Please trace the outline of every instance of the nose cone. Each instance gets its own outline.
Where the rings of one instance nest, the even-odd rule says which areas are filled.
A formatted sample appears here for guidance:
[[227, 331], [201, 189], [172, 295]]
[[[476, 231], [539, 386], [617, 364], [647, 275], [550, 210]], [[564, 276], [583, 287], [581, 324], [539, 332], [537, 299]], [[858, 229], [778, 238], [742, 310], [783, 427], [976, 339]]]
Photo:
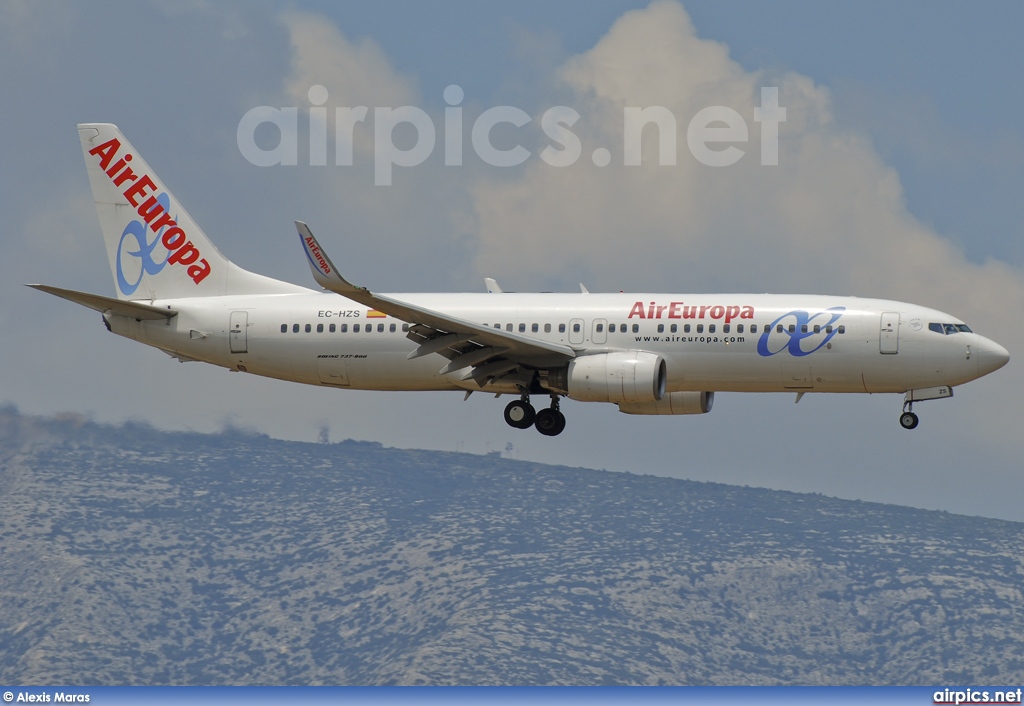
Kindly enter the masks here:
[[1006, 365], [1009, 360], [1009, 353], [1004, 347], [993, 341], [983, 337], [979, 337], [978, 366], [979, 375], [986, 375]]

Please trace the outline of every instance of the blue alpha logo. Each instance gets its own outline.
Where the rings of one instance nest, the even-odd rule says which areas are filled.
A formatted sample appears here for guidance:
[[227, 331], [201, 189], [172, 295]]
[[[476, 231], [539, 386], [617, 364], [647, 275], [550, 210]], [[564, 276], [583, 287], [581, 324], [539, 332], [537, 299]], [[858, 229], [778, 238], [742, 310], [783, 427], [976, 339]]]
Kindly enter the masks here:
[[[154, 235], [152, 241], [147, 240], [147, 223], [137, 219], [128, 223], [123, 232], [116, 252], [116, 276], [119, 289], [124, 295], [129, 296], [137, 290], [145, 274], [155, 275], [162, 271], [166, 265], [169, 253], [165, 252], [162, 261], [156, 262], [153, 253], [160, 241], [164, 228]], [[134, 274], [137, 266], [138, 274], [133, 281], [129, 281], [125, 273], [124, 254], [138, 260], [137, 264], [130, 260], [128, 270]], [[169, 212], [169, 197], [165, 192], [157, 196], [157, 201], [163, 208], [165, 212]], [[128, 240], [134, 241], [135, 250], [125, 249]]]
[[839, 331], [834, 325], [841, 317], [845, 311], [845, 307], [839, 306], [812, 314], [802, 310], [795, 310], [782, 315], [766, 328], [758, 341], [757, 350], [760, 355], [765, 357], [772, 356], [787, 350], [791, 356], [802, 357], [811, 354], [826, 345]]

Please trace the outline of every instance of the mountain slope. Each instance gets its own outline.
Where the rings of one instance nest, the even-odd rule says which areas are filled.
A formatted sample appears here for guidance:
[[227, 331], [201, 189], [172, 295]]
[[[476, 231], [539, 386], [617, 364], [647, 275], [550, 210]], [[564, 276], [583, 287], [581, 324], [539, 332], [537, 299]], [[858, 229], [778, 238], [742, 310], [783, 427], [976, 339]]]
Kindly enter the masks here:
[[43, 420], [0, 411], [0, 672], [9, 683], [162, 684], [814, 684], [1017, 683], [1024, 670], [1023, 524], [816, 496], [527, 463], [486, 456], [388, 449], [370, 443], [302, 444], [237, 433], [207, 435], [159, 432], [144, 426], [105, 427], [75, 417]]

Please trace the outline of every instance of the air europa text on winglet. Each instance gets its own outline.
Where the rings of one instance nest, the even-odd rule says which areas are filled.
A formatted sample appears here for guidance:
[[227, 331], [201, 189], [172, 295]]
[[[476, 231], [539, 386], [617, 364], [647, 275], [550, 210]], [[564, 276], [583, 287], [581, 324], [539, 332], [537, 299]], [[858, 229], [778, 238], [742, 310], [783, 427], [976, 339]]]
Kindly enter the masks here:
[[316, 262], [320, 269], [325, 274], [331, 274], [331, 268], [322, 254], [314, 239], [311, 236], [304, 238], [310, 252], [316, 260]]
[[99, 166], [111, 180], [114, 186], [120, 188], [125, 182], [129, 184], [122, 193], [129, 204], [136, 208], [139, 215], [156, 234], [165, 229], [160, 240], [169, 253], [167, 263], [185, 266], [189, 277], [198, 284], [210, 274], [211, 268], [207, 259], [203, 258], [199, 249], [189, 240], [187, 235], [159, 202], [155, 194], [140, 203], [141, 199], [146, 198], [149, 191], [155, 192], [158, 188], [148, 174], [136, 174], [128, 164], [134, 159], [132, 153], [127, 153], [111, 165], [111, 161], [116, 157], [121, 147], [120, 141], [114, 138], [90, 150], [89, 154], [99, 157]]

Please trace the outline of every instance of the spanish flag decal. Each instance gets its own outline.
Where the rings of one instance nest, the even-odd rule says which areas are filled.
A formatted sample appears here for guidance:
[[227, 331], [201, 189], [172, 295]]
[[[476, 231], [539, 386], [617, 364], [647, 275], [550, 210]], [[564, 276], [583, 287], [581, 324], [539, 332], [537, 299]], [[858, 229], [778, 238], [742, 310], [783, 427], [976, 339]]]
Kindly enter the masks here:
[[367, 318], [387, 318], [386, 314], [380, 311], [373, 309], [369, 309], [367, 313]]

